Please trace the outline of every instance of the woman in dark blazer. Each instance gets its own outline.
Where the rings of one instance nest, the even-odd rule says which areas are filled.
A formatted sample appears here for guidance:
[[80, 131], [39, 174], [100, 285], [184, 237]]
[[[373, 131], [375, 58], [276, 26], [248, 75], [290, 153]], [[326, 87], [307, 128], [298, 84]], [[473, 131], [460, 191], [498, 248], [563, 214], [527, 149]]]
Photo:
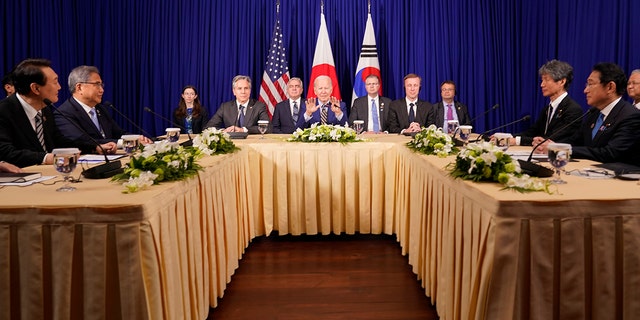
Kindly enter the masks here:
[[208, 120], [208, 112], [201, 104], [197, 92], [197, 90], [194, 86], [188, 85], [183, 88], [178, 107], [173, 113], [173, 122], [176, 127], [183, 128], [187, 131], [191, 129], [189, 133], [200, 134], [205, 127], [205, 125]]

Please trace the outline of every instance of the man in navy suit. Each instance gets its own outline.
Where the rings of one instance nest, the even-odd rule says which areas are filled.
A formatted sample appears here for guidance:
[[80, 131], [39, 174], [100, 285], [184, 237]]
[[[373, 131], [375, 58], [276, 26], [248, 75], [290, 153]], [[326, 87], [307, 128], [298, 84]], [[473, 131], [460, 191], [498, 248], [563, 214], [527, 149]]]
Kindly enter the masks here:
[[251, 77], [243, 75], [236, 75], [232, 81], [232, 89], [236, 99], [223, 103], [209, 121], [206, 126], [222, 129], [226, 132], [247, 132], [250, 134], [259, 134], [258, 123], [259, 120], [269, 120], [269, 116], [265, 104], [259, 101], [250, 98], [251, 88]]
[[419, 100], [418, 96], [421, 86], [421, 79], [418, 75], [411, 73], [404, 76], [404, 85], [406, 97], [392, 102], [389, 111], [389, 131], [393, 133], [406, 133], [419, 132], [421, 128], [427, 125], [427, 118], [428, 114], [433, 107], [430, 103], [423, 100]]
[[389, 131], [389, 123], [388, 119], [389, 109], [391, 102], [389, 98], [383, 97], [378, 94], [380, 89], [380, 80], [377, 75], [372, 74], [365, 78], [365, 86], [368, 96], [360, 97], [354, 100], [349, 117], [349, 123], [352, 124], [354, 120], [364, 120], [364, 131], [378, 133], [384, 133]]
[[61, 87], [58, 81], [58, 77], [48, 60], [42, 59], [28, 59], [21, 62], [16, 68], [13, 75], [16, 93], [7, 98], [0, 101], [0, 161], [6, 161], [22, 167], [40, 164], [53, 164], [53, 156], [51, 152], [54, 148], [73, 147], [79, 148], [83, 153], [99, 152], [103, 150], [109, 151], [115, 144], [103, 144], [101, 149], [94, 144], [76, 143], [64, 137], [55, 125], [53, 112], [44, 100], [54, 103], [58, 101], [58, 92]]
[[296, 129], [304, 127], [305, 120], [303, 115], [306, 111], [306, 106], [301, 97], [303, 91], [302, 80], [297, 77], [292, 77], [287, 84], [287, 94], [289, 98], [279, 103], [275, 106], [271, 124], [272, 126], [272, 133], [284, 133], [289, 134], [293, 133]]
[[576, 121], [568, 127], [565, 127], [582, 115], [582, 107], [568, 95], [567, 91], [573, 79], [573, 68], [566, 62], [555, 60], [551, 60], [540, 67], [538, 72], [541, 79], [540, 86], [543, 96], [548, 97], [551, 101], [546, 107], [541, 110], [537, 120], [534, 124], [522, 133], [517, 134], [515, 138], [511, 138], [510, 145], [520, 145], [527, 146], [532, 145], [534, 138], [538, 137], [537, 141], [542, 141], [542, 139], [553, 136], [554, 140], [560, 141], [569, 139], [580, 127], [580, 122]]
[[459, 125], [472, 125], [467, 106], [459, 102], [454, 100], [456, 93], [456, 84], [451, 80], [446, 80], [441, 85], [441, 93], [442, 101], [436, 103], [427, 116], [427, 125], [434, 124], [437, 128], [442, 128], [445, 133], [448, 133], [447, 122], [451, 120], [457, 120]]
[[[584, 91], [588, 104], [596, 109], [584, 119], [580, 129], [570, 139], [557, 141], [572, 144], [572, 157], [592, 160], [604, 163], [615, 162], [622, 162], [636, 165], [640, 165], [640, 139], [638, 135], [640, 131], [640, 112], [629, 103], [622, 99], [626, 86], [626, 76], [620, 67], [612, 63], [599, 63], [594, 66], [588, 78]], [[538, 151], [547, 153], [547, 142]]]
[[346, 104], [338, 100], [336, 97], [332, 96], [333, 88], [332, 81], [330, 77], [323, 75], [316, 78], [314, 82], [314, 92], [318, 98], [308, 98], [306, 104], [306, 110], [303, 114], [305, 122], [303, 127], [308, 128], [315, 123], [345, 126], [347, 118], [346, 113]]
[[[92, 143], [92, 139], [101, 143], [116, 143], [120, 148], [122, 144], [121, 136], [128, 133], [119, 127], [110, 115], [108, 111], [101, 103], [104, 90], [104, 86], [99, 71], [96, 67], [83, 65], [75, 68], [70, 72], [68, 79], [68, 85], [72, 96], [58, 108], [58, 112], [54, 114], [56, 123], [61, 133], [69, 139], [84, 143]], [[145, 145], [153, 142], [151, 140], [141, 135], [139, 141]]]

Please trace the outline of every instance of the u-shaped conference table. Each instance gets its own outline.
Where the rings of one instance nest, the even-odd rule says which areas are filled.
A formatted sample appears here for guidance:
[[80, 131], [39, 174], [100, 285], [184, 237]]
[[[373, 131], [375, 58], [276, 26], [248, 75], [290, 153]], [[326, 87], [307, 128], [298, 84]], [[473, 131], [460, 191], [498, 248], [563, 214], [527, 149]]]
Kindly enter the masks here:
[[[103, 180], [84, 180], [75, 192], [55, 192], [57, 185], [0, 188], [0, 319], [84, 318], [169, 319], [204, 319], [223, 293], [252, 238], [276, 231], [280, 234], [393, 234], [442, 319], [502, 319], [637, 318], [640, 311], [640, 188], [636, 182], [566, 176], [567, 184], [556, 188], [554, 194], [510, 192], [493, 183], [477, 183], [452, 179], [443, 168], [454, 159], [416, 154], [404, 146], [409, 138], [395, 135], [364, 135], [370, 141], [357, 143], [285, 143], [285, 135], [267, 135], [264, 140], [255, 135], [237, 142], [240, 152], [201, 159], [204, 170], [196, 177], [183, 181], [160, 184], [135, 194], [123, 194], [121, 185]], [[53, 168], [39, 166], [28, 169], [54, 175]], [[569, 169], [589, 166], [591, 162], [572, 162]]]

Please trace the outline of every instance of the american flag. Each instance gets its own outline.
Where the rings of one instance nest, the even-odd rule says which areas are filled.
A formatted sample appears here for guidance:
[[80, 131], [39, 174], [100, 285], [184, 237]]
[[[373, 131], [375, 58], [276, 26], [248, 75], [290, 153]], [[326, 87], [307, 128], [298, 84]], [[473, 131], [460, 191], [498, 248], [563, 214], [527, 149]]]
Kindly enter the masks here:
[[276, 19], [273, 36], [264, 70], [260, 91], [260, 95], [259, 100], [263, 102], [267, 105], [270, 118], [273, 114], [276, 103], [287, 99], [286, 92], [286, 86], [290, 78], [285, 51], [283, 44], [283, 37], [280, 26], [279, 15]]

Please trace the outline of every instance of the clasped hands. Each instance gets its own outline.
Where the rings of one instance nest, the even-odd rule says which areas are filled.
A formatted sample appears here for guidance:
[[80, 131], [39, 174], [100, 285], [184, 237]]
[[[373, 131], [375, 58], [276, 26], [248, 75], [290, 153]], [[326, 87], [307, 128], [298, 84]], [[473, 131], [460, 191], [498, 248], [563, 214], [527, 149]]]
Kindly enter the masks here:
[[413, 132], [417, 132], [421, 131], [421, 125], [417, 122], [411, 122], [408, 128], [404, 129], [404, 132], [409, 132], [409, 133]]
[[[538, 136], [533, 138], [532, 146], [536, 146], [540, 144], [534, 151], [534, 153], [541, 154], [546, 154], [548, 150], [547, 149], [549, 143], [553, 143], [555, 141], [548, 139], [550, 140], [544, 141], [546, 139]], [[545, 141], [544, 142], [544, 143], [541, 142]]]
[[[306, 112], [307, 116], [311, 117], [314, 112], [319, 109], [322, 105], [316, 105], [317, 98], [313, 97], [306, 100]], [[331, 109], [337, 117], [340, 117], [343, 113], [340, 107], [340, 105], [341, 101], [335, 97], [331, 96], [329, 101], [331, 104]]]

